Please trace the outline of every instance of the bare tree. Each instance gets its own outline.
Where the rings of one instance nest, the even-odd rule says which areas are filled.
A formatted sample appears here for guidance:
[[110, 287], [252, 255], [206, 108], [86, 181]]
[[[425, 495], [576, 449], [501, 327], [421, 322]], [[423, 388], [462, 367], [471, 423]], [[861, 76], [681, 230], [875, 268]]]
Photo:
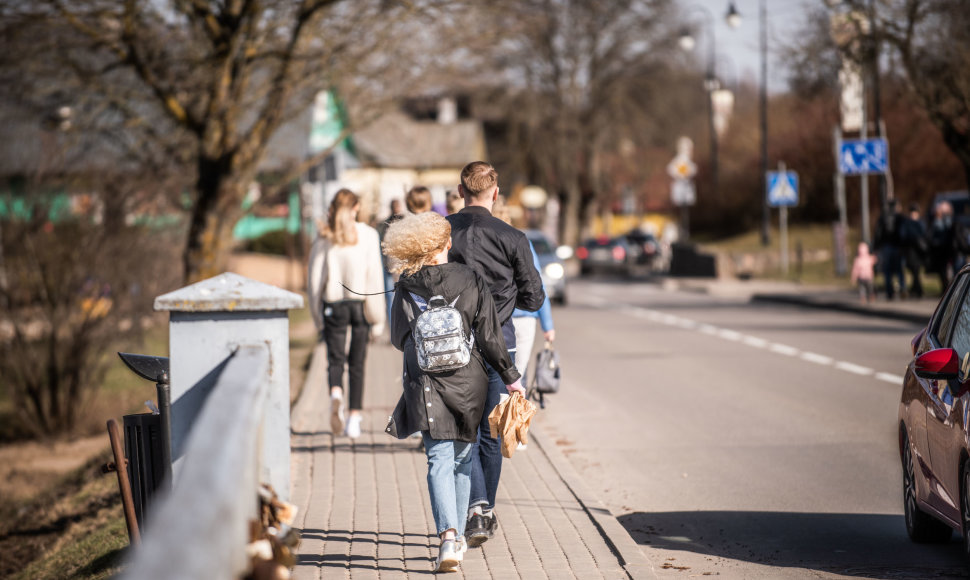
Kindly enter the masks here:
[[966, 183], [970, 186], [970, 12], [962, 0], [880, 0], [876, 2], [857, 0], [846, 0], [842, 2], [826, 2], [830, 11], [848, 11], [851, 16], [840, 20], [850, 27], [848, 37], [856, 41], [842, 43], [837, 50], [834, 42], [821, 31], [828, 20], [817, 16], [812, 19], [814, 30], [798, 36], [814, 39], [789, 51], [789, 62], [816, 63], [812, 66], [828, 76], [800, 74], [802, 80], [813, 78], [828, 83], [834, 82], [833, 57], [840, 49], [843, 57], [854, 59], [871, 69], [881, 68], [885, 61], [879, 58], [879, 48], [887, 45], [890, 74], [897, 73], [904, 77], [917, 102], [941, 134], [943, 142], [962, 164]]
[[[234, 224], [242, 214], [241, 202], [248, 186], [254, 179], [272, 136], [288, 119], [304, 113], [319, 90], [332, 90], [359, 111], [387, 102], [399, 80], [413, 76], [417, 67], [406, 66], [408, 28], [400, 23], [421, 14], [425, 4], [381, 1], [343, 2], [339, 0], [232, 0], [228, 1], [180, 0], [153, 2], [94, 0], [21, 2], [6, 0], [0, 6], [9, 33], [43, 26], [73, 31], [66, 42], [48, 42], [46, 55], [60, 71], [68, 71], [72, 85], [84, 88], [104, 106], [157, 143], [169, 143], [173, 131], [182, 137], [183, 147], [161, 147], [171, 155], [185, 155], [194, 175], [187, 239], [183, 259], [185, 278], [193, 281], [222, 271]], [[327, 151], [291, 169], [294, 174], [323, 160]]]
[[562, 242], [576, 244], [580, 235], [584, 198], [594, 197], [606, 188], [604, 154], [618, 149], [624, 135], [636, 136], [634, 119], [651, 123], [650, 114], [644, 114], [653, 91], [649, 88], [670, 43], [671, 3], [665, 0], [624, 0], [616, 4], [590, 0], [533, 0], [503, 4], [497, 17], [501, 27], [501, 39], [492, 55], [495, 67], [503, 72], [503, 85], [498, 89], [509, 106], [513, 142], [519, 151], [523, 171], [562, 195], [564, 201]]
[[943, 141], [962, 163], [967, 183], [970, 187], [970, 13], [965, 2], [958, 0], [893, 0], [884, 2], [885, 6], [875, 13], [877, 38], [884, 41], [898, 53], [900, 61], [913, 92], [933, 123], [942, 133]]
[[[93, 203], [86, 209], [78, 207], [73, 218], [49, 221], [51, 206], [33, 194], [30, 219], [5, 222], [0, 240], [5, 281], [0, 287], [0, 387], [13, 403], [17, 431], [37, 436], [49, 436], [73, 432], [100, 387], [106, 369], [117, 361], [110, 356], [117, 346], [132, 348], [138, 340], [155, 295], [171, 288], [179, 276], [169, 267], [177, 252], [172, 233], [163, 229], [120, 223], [109, 229], [103, 221], [104, 210]], [[161, 185], [147, 173], [139, 176], [104, 174], [101, 179], [112, 182], [113, 190], [124, 197], [135, 196], [138, 191]], [[84, 184], [97, 188], [96, 177]], [[27, 183], [29, 191], [42, 184]], [[51, 186], [51, 177], [46, 178], [42, 186]], [[94, 196], [78, 197], [82, 200], [94, 201]]]

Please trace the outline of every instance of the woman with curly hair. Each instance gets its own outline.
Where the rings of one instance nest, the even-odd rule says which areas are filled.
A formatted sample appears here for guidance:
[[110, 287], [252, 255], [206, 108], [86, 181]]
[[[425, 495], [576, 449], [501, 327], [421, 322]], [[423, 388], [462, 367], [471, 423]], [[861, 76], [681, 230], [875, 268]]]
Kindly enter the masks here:
[[[356, 220], [360, 205], [358, 196], [344, 188], [335, 194], [329, 209], [327, 222], [321, 225], [318, 238], [314, 241], [309, 262], [308, 287], [311, 315], [327, 346], [328, 376], [331, 395], [331, 428], [334, 436], [344, 434], [351, 438], [360, 437], [364, 379], [364, 363], [370, 334], [379, 335], [383, 332], [386, 313], [382, 291], [384, 287], [379, 238], [376, 230]], [[348, 372], [349, 415], [345, 417], [343, 379], [345, 366]], [[349, 347], [346, 340], [349, 327], [351, 336]]]
[[[405, 217], [389, 227], [383, 242], [384, 253], [395, 260], [401, 273], [391, 311], [391, 342], [404, 353], [403, 393], [385, 431], [401, 439], [414, 432], [421, 431], [428, 460], [427, 480], [433, 516], [441, 542], [434, 571], [448, 571], [457, 567], [466, 548], [464, 530], [470, 491], [471, 453], [486, 401], [488, 382], [485, 361], [497, 370], [510, 391], [521, 389], [520, 375], [508, 353], [490, 291], [481, 276], [464, 264], [448, 263], [447, 257], [451, 244], [451, 225], [434, 211]], [[461, 313], [464, 335], [475, 337], [469, 362], [462, 367], [440, 372], [423, 372], [419, 366], [410, 322], [434, 296], [440, 296]]]

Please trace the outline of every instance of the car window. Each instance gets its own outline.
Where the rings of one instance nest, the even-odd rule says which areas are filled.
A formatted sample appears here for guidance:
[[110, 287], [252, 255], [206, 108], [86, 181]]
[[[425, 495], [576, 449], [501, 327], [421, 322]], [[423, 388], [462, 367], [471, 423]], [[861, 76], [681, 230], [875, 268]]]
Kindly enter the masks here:
[[964, 355], [970, 351], [970, 301], [964, 300], [961, 303], [952, 332], [951, 342], [951, 346], [958, 354], [960, 360], [963, 360]]
[[536, 253], [540, 255], [553, 253], [551, 246], [545, 238], [531, 238], [530, 242], [531, 241], [536, 252]]
[[965, 305], [961, 308], [968, 280], [970, 276], [964, 275], [957, 279], [947, 299], [947, 303], [940, 316], [936, 327], [934, 333], [940, 346], [946, 346], [950, 345], [950, 336], [953, 325], [954, 318], [959, 311], [967, 309]]

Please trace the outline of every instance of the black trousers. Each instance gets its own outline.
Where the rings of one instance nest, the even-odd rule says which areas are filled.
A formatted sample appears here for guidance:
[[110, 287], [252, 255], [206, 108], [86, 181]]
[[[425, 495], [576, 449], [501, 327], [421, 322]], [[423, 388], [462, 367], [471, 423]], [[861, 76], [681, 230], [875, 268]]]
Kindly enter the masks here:
[[[365, 319], [363, 309], [363, 301], [349, 300], [331, 303], [323, 302], [324, 324], [324, 337], [327, 348], [328, 366], [328, 387], [343, 386], [344, 369], [347, 365], [349, 378], [347, 392], [348, 408], [352, 410], [362, 410], [364, 378], [364, 365], [368, 343], [370, 326]], [[348, 350], [346, 338], [349, 327], [351, 336]]]

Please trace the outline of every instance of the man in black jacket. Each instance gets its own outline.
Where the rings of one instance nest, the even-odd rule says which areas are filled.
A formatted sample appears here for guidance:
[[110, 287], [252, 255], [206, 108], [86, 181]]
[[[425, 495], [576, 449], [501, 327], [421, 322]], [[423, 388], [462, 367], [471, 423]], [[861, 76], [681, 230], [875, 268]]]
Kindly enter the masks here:
[[[461, 173], [461, 182], [458, 189], [465, 201], [465, 208], [447, 217], [452, 227], [452, 247], [447, 260], [468, 265], [483, 277], [490, 289], [509, 352], [514, 358], [515, 338], [511, 317], [515, 307], [537, 312], [545, 298], [540, 276], [534, 265], [528, 240], [523, 233], [490, 214], [499, 193], [497, 172], [488, 163], [477, 161], [465, 166]], [[491, 537], [498, 524], [493, 511], [502, 464], [500, 441], [490, 436], [488, 415], [499, 402], [501, 394], [506, 392], [506, 387], [498, 373], [489, 366], [489, 389], [484, 412], [479, 425], [479, 440], [473, 452], [469, 518], [465, 533], [469, 546], [478, 546]]]

